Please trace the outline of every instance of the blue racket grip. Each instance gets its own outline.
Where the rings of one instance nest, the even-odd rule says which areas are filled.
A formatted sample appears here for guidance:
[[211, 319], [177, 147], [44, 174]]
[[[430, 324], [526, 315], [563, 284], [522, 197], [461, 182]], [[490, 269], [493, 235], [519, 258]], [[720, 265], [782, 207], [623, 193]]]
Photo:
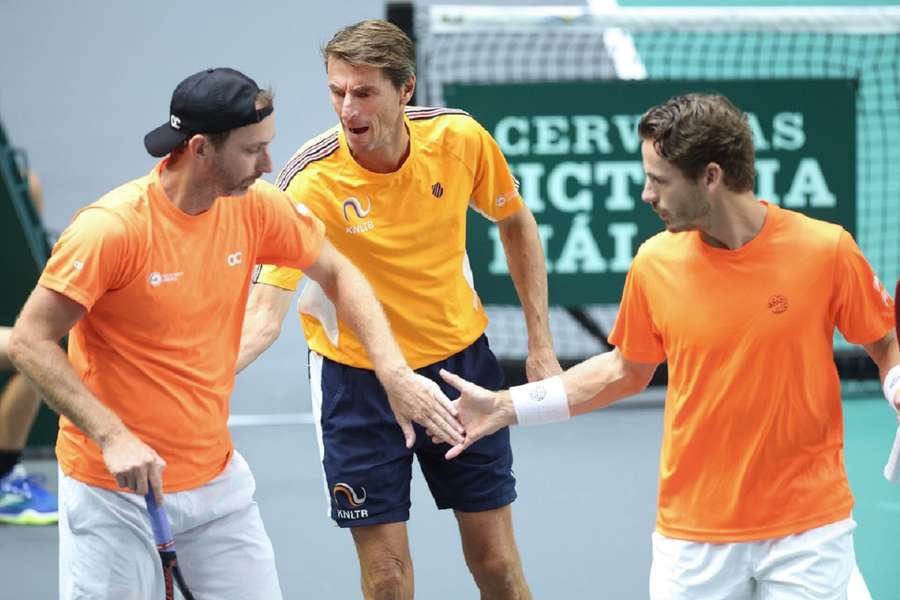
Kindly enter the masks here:
[[152, 490], [145, 495], [146, 503], [149, 515], [154, 538], [158, 548], [175, 551], [175, 543], [172, 535], [168, 516], [164, 508], [158, 505]]

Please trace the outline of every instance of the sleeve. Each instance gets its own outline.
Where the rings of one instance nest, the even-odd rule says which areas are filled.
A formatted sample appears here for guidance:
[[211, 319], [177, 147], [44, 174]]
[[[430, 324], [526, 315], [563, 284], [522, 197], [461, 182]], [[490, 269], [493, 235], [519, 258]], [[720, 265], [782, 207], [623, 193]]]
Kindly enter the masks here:
[[260, 205], [264, 207], [262, 229], [257, 250], [256, 259], [257, 263], [271, 263], [295, 269], [303, 269], [315, 262], [321, 249], [324, 238], [324, 224], [301, 202], [296, 202], [286, 193], [267, 183], [260, 186], [260, 193], [264, 196]]
[[42, 286], [62, 294], [81, 305], [88, 311], [106, 291], [120, 287], [130, 280], [125, 267], [128, 263], [128, 245], [126, 225], [118, 216], [106, 209], [99, 207], [88, 207], [77, 214], [70, 225], [64, 230], [54, 247], [38, 283]]
[[473, 189], [470, 206], [490, 220], [496, 222], [514, 214], [522, 208], [523, 202], [518, 189], [518, 181], [513, 177], [508, 164], [497, 143], [489, 133], [479, 124], [472, 119], [474, 132], [477, 137], [477, 157], [475, 168]]
[[666, 360], [665, 348], [661, 337], [653, 324], [650, 309], [641, 283], [640, 264], [640, 254], [633, 261], [627, 275], [619, 309], [614, 325], [609, 337], [610, 343], [618, 348], [627, 360], [644, 363], [658, 363]]
[[870, 343], [881, 338], [894, 326], [893, 303], [889, 293], [881, 283], [850, 234], [842, 229], [838, 243], [834, 276], [834, 286], [833, 307], [836, 325], [846, 339], [851, 343], [862, 344]]
[[303, 275], [302, 271], [288, 267], [282, 267], [269, 264], [260, 264], [254, 278], [254, 283], [262, 283], [274, 286], [289, 291], [294, 291], [296, 290]]

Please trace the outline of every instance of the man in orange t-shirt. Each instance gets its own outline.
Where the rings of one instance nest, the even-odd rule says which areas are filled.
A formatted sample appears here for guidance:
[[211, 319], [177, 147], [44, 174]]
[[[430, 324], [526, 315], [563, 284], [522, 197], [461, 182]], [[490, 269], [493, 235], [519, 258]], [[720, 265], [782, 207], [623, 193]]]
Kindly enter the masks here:
[[[900, 370], [891, 299], [848, 232], [838, 227], [754, 198], [754, 150], [746, 116], [723, 96], [693, 94], [676, 97], [646, 113], [639, 124], [646, 182], [642, 197], [662, 219], [667, 229], [641, 245], [628, 274], [616, 323], [609, 339], [617, 348], [572, 367], [561, 376], [492, 394], [447, 372], [441, 374], [463, 392], [459, 411], [467, 432], [466, 442], [448, 452], [449, 458], [499, 426], [557, 421], [598, 408], [645, 388], [659, 362], [668, 362], [669, 383], [664, 416], [657, 517], [650, 582], [651, 600], [801, 598], [846, 598], [853, 576], [866, 598], [865, 586], [854, 567], [852, 500], [843, 461], [843, 430], [839, 380], [832, 356], [835, 327], [851, 342], [861, 344], [877, 364], [883, 381], [893, 381]], [[893, 408], [900, 409], [900, 385], [884, 386]]]
[[[163, 489], [184, 575], [199, 598], [281, 598], [272, 549], [253, 498], [255, 484], [246, 464], [233, 447], [227, 426], [228, 408], [252, 268], [259, 262], [275, 262], [301, 269], [319, 283], [366, 345], [388, 394], [429, 407], [431, 427], [446, 428], [446, 439], [462, 439], [448, 399], [408, 368], [377, 300], [362, 275], [324, 239], [324, 225], [304, 207], [258, 177], [272, 168], [268, 148], [274, 134], [272, 94], [233, 69], [208, 69], [185, 79], [173, 92], [170, 120], [147, 135], [144, 142], [151, 155], [164, 158], [148, 175], [125, 184], [79, 212], [59, 240], [35, 290], [24, 307], [10, 339], [10, 357], [61, 415], [57, 451], [60, 467], [60, 598], [89, 598], [164, 597], [164, 585], [142, 496], [150, 490], [161, 503]], [[68, 361], [56, 342], [71, 329]]]

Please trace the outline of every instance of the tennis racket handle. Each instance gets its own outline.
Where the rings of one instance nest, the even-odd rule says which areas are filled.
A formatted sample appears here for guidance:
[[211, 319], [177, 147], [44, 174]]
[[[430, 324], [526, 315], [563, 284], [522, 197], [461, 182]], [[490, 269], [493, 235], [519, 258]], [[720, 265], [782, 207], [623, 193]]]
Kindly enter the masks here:
[[898, 427], [892, 449], [887, 463], [884, 469], [884, 476], [891, 484], [900, 484], [900, 469], [898, 469], [898, 463], [900, 463], [900, 427]]
[[158, 548], [165, 546], [169, 550], [175, 550], [174, 539], [172, 535], [169, 520], [165, 508], [157, 504], [154, 494], [151, 490], [145, 496], [146, 503], [149, 515], [154, 538]]

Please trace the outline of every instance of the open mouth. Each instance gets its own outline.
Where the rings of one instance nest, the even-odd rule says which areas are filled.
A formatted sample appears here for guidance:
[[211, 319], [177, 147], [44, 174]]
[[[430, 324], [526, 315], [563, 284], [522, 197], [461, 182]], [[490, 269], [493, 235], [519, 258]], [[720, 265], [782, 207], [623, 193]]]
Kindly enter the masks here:
[[348, 129], [352, 134], [357, 135], [361, 135], [365, 133], [369, 130], [368, 126], [364, 127], [349, 127]]

